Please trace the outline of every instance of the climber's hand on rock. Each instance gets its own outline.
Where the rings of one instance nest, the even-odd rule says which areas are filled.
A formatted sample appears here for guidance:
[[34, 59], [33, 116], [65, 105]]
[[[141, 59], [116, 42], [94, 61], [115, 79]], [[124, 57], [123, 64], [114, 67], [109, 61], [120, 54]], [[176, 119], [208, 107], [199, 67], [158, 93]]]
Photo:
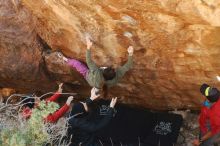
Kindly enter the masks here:
[[90, 50], [92, 45], [93, 45], [92, 41], [90, 40], [89, 36], [86, 36], [86, 39], [87, 49]]
[[134, 49], [133, 46], [129, 46], [127, 50], [129, 55], [129, 56], [133, 56]]

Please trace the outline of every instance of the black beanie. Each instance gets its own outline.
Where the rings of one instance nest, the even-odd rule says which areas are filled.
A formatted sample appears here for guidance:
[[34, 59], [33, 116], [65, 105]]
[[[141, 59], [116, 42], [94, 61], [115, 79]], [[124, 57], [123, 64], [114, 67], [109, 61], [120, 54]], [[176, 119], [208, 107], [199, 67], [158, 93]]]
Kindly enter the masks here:
[[23, 105], [32, 109], [33, 108], [35, 104], [35, 100], [32, 94], [26, 96], [21, 98], [22, 102]]
[[218, 89], [216, 88], [211, 88], [209, 92], [209, 95], [205, 97], [212, 103], [218, 101], [219, 97], [220, 97], [220, 93]]
[[204, 84], [201, 85], [200, 90], [200, 92], [203, 93], [201, 94], [205, 96], [205, 90], [209, 87], [211, 87], [209, 85], [204, 83]]
[[71, 115], [72, 116], [76, 115], [80, 113], [85, 113], [86, 112], [84, 107], [82, 103], [78, 102], [79, 103], [74, 104], [72, 108]]

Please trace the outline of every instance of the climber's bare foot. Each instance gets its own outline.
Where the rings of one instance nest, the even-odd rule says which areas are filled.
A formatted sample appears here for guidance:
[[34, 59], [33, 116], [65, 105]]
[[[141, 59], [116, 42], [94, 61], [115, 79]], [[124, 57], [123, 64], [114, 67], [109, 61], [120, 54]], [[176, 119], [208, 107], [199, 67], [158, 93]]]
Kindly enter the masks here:
[[57, 56], [66, 62], [69, 60], [60, 52], [59, 53], [58, 51]]

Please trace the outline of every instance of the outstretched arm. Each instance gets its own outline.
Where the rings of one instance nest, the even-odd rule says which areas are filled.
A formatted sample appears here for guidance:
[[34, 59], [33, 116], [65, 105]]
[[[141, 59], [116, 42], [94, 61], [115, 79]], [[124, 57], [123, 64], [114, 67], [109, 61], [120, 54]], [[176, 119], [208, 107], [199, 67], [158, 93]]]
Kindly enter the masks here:
[[85, 102], [81, 102], [79, 103], [83, 104], [84, 107], [86, 112], [88, 112], [88, 110], [91, 106], [93, 103], [93, 101], [97, 99], [97, 98], [101, 95], [97, 93], [97, 88], [93, 87], [91, 91], [91, 97], [86, 99]]
[[63, 83], [62, 83], [58, 85], [60, 86], [59, 87], [57, 91], [54, 95], [47, 99], [45, 100], [48, 102], [56, 101], [60, 96], [61, 94], [59, 93], [62, 93], [63, 88], [62, 90]]
[[86, 55], [86, 60], [87, 66], [88, 66], [90, 70], [94, 70], [98, 68], [94, 62], [92, 61], [91, 56], [91, 49], [92, 43], [90, 39], [88, 38], [90, 37], [86, 37], [87, 48]]
[[56, 122], [68, 111], [72, 100], [73, 100], [73, 96], [72, 96], [68, 97], [68, 98], [65, 105], [63, 106], [58, 110], [52, 114], [48, 115], [46, 119], [47, 122], [55, 123]]
[[48, 115], [46, 119], [47, 122], [54, 123], [58, 121], [69, 109], [69, 106], [66, 104], [63, 106], [58, 110], [52, 114]]
[[54, 95], [47, 99], [46, 100], [47, 102], [51, 102], [55, 101], [59, 98], [61, 94], [58, 92], [57, 91]]
[[130, 70], [131, 67], [132, 69], [133, 61], [133, 50], [134, 50], [132, 46], [129, 46], [128, 48], [128, 52], [129, 56], [128, 54], [128, 59], [126, 63], [121, 67], [118, 68], [116, 72], [118, 78], [119, 78], [123, 77], [125, 73], [129, 70]]

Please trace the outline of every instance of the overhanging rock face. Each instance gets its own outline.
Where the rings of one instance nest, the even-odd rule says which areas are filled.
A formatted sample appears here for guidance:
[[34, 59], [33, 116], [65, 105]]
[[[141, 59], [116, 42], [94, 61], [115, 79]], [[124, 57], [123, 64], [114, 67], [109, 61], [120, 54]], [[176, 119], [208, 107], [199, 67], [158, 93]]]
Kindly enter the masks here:
[[[1, 73], [0, 78], [2, 86], [7, 85], [19, 89], [19, 84], [13, 85], [13, 80], [23, 84], [22, 88], [28, 89], [25, 86], [29, 81], [34, 82], [28, 86], [32, 88], [39, 84], [36, 79], [41, 78], [41, 83], [44, 83], [44, 89], [48, 86], [47, 90], [51, 90], [54, 82], [57, 80], [71, 83], [77, 81], [81, 84], [81, 88], [79, 92], [82, 94], [89, 89], [87, 84], [77, 73], [70, 70], [63, 62], [56, 58], [56, 54], [46, 49], [58, 50], [62, 51], [66, 56], [85, 61], [85, 53], [86, 49], [84, 37], [89, 34], [93, 38], [94, 44], [92, 51], [93, 58], [98, 65], [103, 66], [112, 65], [116, 67], [123, 64], [127, 58], [127, 54], [126, 49], [129, 45], [133, 45], [135, 49], [134, 56], [134, 66], [132, 70], [128, 72], [118, 85], [110, 89], [110, 95], [121, 97], [121, 101], [130, 104], [157, 109], [192, 108], [190, 109], [198, 108], [202, 99], [199, 90], [200, 84], [204, 82], [220, 87], [215, 77], [220, 73], [220, 63], [219, 59], [220, 51], [220, 2], [217, 0], [172, 0], [147, 0], [143, 1], [139, 0], [134, 1], [130, 0], [105, 0], [101, 1], [89, 0], [20, 0], [8, 2], [1, 0], [0, 11], [5, 13], [1, 16], [5, 20], [0, 22], [0, 31], [1, 45], [2, 43], [0, 52], [1, 56]], [[4, 56], [5, 52], [9, 52], [13, 56], [19, 55], [24, 62], [22, 65], [17, 64], [19, 60]], [[32, 54], [34, 59], [28, 58], [28, 54]], [[9, 68], [9, 62], [15, 66]], [[8, 7], [7, 12], [4, 7]], [[50, 47], [45, 47], [45, 43]], [[14, 80], [14, 74], [17, 74]], [[26, 65], [33, 64], [29, 67]], [[37, 90], [47, 91], [42, 89]]]

